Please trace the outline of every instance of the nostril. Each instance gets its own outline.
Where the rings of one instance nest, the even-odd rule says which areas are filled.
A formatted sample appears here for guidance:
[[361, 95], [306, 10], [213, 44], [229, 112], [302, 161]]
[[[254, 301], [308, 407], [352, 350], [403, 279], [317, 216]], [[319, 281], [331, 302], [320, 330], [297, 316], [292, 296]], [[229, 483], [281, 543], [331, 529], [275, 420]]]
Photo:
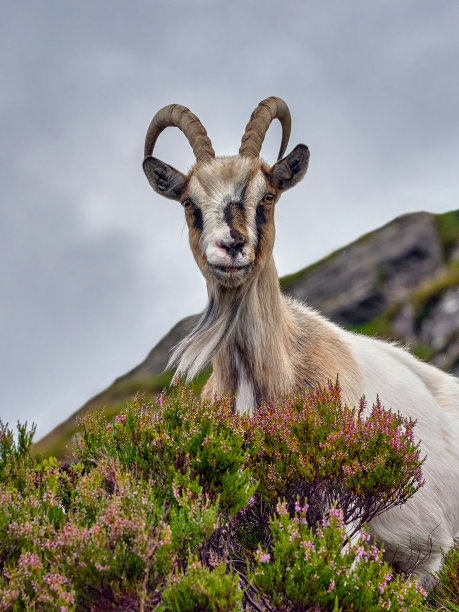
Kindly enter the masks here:
[[232, 256], [241, 251], [246, 242], [246, 238], [239, 232], [235, 231], [231, 233], [232, 240], [228, 240], [224, 242], [220, 241], [218, 244], [218, 246], [226, 250], [228, 254]]

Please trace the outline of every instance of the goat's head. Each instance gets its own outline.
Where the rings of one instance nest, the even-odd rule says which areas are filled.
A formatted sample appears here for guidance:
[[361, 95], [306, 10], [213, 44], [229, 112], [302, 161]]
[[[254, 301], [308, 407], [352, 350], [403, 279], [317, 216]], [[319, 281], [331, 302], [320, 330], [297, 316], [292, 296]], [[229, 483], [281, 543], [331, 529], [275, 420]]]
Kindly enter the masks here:
[[[152, 188], [161, 195], [181, 202], [184, 208], [189, 231], [190, 244], [196, 261], [207, 281], [227, 287], [238, 287], [262, 268], [274, 245], [274, 207], [281, 194], [303, 178], [308, 167], [309, 151], [305, 145], [297, 145], [290, 154], [283, 158], [290, 135], [291, 119], [287, 105], [280, 98], [270, 97], [260, 103], [254, 111], [246, 127], [238, 156], [216, 158], [211, 142], [201, 122], [189, 109], [175, 104], [164, 107], [154, 117], [147, 132], [143, 168]], [[168, 126], [179, 127], [188, 139], [197, 160], [187, 176], [174, 168], [152, 156], [158, 135]], [[259, 158], [262, 144], [269, 125], [276, 117], [282, 125], [282, 139], [277, 162], [271, 168]]]

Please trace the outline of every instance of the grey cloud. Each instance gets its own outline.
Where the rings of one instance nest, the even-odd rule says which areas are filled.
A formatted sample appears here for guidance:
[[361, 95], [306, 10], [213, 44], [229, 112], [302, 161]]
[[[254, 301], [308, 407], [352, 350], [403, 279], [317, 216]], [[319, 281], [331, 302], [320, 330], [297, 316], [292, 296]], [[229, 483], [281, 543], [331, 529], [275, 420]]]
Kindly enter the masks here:
[[[458, 207], [459, 94], [457, 29], [459, 6], [455, 0], [370, 3], [359, 0], [312, 3], [261, 1], [223, 3], [205, 0], [156, 3], [151, 1], [96, 3], [66, 4], [47, 1], [10, 4], [3, 10], [0, 37], [1, 77], [0, 90], [2, 145], [0, 152], [1, 207], [0, 240], [2, 401], [0, 415], [8, 420], [33, 418], [39, 421], [41, 435], [115, 377], [136, 364], [178, 318], [203, 308], [206, 289], [189, 252], [181, 208], [154, 195], [140, 171], [144, 133], [154, 112], [171, 101], [187, 105], [204, 121], [218, 154], [234, 154], [251, 111], [260, 99], [273, 94], [286, 98], [293, 115], [292, 146], [301, 141], [311, 146], [311, 168], [304, 182], [285, 196], [277, 209], [277, 260], [280, 273], [292, 272], [399, 214], [415, 209], [444, 210]], [[193, 162], [190, 148], [178, 130], [169, 130], [158, 140], [157, 155], [184, 171]], [[277, 152], [279, 129], [273, 125], [262, 151], [271, 162]]]

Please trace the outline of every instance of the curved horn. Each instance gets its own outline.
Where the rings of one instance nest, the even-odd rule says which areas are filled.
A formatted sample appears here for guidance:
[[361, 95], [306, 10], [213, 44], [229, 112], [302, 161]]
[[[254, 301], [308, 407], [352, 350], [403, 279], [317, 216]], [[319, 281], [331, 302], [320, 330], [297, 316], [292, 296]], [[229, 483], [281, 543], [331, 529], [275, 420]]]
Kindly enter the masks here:
[[284, 154], [289, 140], [291, 129], [291, 116], [287, 105], [282, 99], [272, 96], [260, 102], [253, 112], [243, 135], [239, 151], [239, 155], [254, 157], [258, 157], [267, 131], [272, 121], [277, 118], [280, 122], [282, 127], [282, 138], [278, 157], [278, 161]]
[[187, 138], [192, 148], [197, 161], [207, 161], [216, 157], [210, 140], [204, 127], [197, 116], [192, 113], [188, 108], [177, 104], [172, 104], [164, 107], [157, 112], [150, 123], [146, 136], [144, 153], [146, 157], [151, 157], [158, 137], [163, 130], [168, 127], [176, 127], [180, 129]]

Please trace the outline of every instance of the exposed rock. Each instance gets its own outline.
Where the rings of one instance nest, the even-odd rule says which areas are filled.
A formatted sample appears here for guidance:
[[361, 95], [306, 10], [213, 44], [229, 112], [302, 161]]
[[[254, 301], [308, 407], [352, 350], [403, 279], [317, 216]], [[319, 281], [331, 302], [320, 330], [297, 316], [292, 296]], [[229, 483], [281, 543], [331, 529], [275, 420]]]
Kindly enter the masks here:
[[432, 347], [436, 351], [446, 350], [459, 325], [459, 287], [446, 292], [432, 308], [428, 317], [424, 319], [421, 325], [419, 333], [419, 337], [422, 343]]
[[401, 299], [432, 276], [441, 272], [444, 268], [441, 244], [436, 229], [434, 216], [427, 213], [419, 213], [401, 217], [377, 231], [365, 236], [353, 244], [305, 271], [304, 276], [295, 279], [295, 284], [288, 290], [294, 297], [306, 301], [337, 322], [349, 326], [361, 324], [377, 317], [391, 304]]
[[417, 339], [415, 329], [415, 310], [413, 305], [409, 302], [403, 305], [395, 316], [392, 322], [392, 328], [395, 335], [400, 338], [403, 338], [405, 342], [410, 344], [416, 342]]

